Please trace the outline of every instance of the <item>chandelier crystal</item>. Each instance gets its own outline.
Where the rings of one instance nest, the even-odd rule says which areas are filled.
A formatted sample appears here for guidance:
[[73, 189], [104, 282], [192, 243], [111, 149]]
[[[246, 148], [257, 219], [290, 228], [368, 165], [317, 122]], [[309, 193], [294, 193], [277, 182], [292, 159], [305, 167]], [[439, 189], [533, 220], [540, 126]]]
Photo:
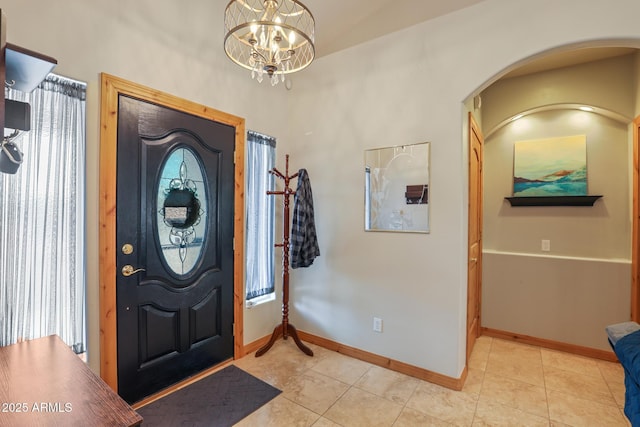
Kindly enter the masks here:
[[224, 46], [227, 56], [235, 63], [251, 71], [252, 78], [261, 82], [265, 76], [270, 79], [272, 86], [285, 79], [285, 75], [301, 70], [309, 65], [315, 57], [314, 36], [315, 22], [313, 16], [303, 4], [296, 0], [231, 0], [227, 6], [225, 12], [225, 31]]

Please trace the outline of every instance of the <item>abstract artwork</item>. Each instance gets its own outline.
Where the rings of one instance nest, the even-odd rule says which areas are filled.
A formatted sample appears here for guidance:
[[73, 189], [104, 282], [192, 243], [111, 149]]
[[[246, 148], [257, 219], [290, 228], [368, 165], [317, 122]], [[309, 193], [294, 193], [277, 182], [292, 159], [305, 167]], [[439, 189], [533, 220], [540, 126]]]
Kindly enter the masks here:
[[516, 142], [514, 148], [513, 196], [521, 197], [550, 196], [582, 196], [587, 194], [586, 135], [581, 135], [573, 136], [523, 141]]

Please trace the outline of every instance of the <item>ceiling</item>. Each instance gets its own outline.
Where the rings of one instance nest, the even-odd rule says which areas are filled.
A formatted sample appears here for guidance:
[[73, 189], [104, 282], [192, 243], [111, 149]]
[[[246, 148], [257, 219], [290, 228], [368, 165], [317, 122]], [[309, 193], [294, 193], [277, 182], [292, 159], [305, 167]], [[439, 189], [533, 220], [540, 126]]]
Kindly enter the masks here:
[[[324, 56], [417, 24], [480, 3], [485, 0], [300, 0], [311, 12], [315, 19], [315, 35], [316, 57]], [[525, 64], [503, 77], [512, 77], [594, 61], [635, 52], [637, 49], [623, 48], [600, 48], [579, 49], [549, 54]]]
[[535, 60], [528, 62], [505, 75], [504, 78], [515, 77], [538, 72], [591, 62], [634, 53], [638, 49], [622, 47], [594, 47], [592, 48], [584, 48], [547, 54]]
[[308, 7], [315, 19], [315, 33], [316, 57], [320, 57], [402, 29], [479, 3], [484, 0], [300, 0], [304, 5]]

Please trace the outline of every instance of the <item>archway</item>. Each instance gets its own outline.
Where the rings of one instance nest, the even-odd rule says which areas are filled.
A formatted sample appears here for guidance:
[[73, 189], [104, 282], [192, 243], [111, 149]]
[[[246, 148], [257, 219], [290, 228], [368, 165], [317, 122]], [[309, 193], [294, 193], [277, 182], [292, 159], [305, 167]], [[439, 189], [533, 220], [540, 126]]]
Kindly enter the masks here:
[[[482, 333], [606, 359], [613, 357], [603, 338], [601, 346], [592, 344], [607, 323], [628, 320], [628, 311], [637, 280], [631, 281], [632, 272], [637, 277], [636, 258], [631, 252], [631, 236], [636, 236], [638, 227], [631, 228], [632, 182], [631, 120], [636, 114], [637, 99], [628, 103], [627, 109], [616, 106], [616, 101], [602, 96], [607, 84], [622, 87], [621, 78], [593, 82], [585, 91], [588, 74], [603, 76], [602, 69], [634, 69], [638, 56], [634, 48], [586, 48], [581, 45], [579, 49], [562, 48], [548, 54], [542, 54], [524, 66], [515, 65], [499, 79], [489, 82], [465, 103], [480, 121], [489, 147], [506, 127], [525, 127], [526, 119], [517, 123], [512, 119], [520, 114], [528, 115], [528, 125], [536, 128], [520, 134], [523, 139], [534, 139], [545, 135], [554, 136], [559, 132], [579, 132], [580, 127], [557, 126], [556, 120], [582, 120], [589, 115], [599, 118], [588, 125], [614, 127], [615, 139], [619, 141], [615, 156], [606, 151], [603, 140], [607, 131], [589, 135], [589, 140], [596, 141], [600, 138], [601, 151], [587, 156], [593, 168], [594, 189], [603, 188], [602, 181], [612, 179], [606, 176], [607, 167], [618, 175], [624, 169], [623, 184], [617, 186], [617, 195], [613, 196], [611, 189], [604, 185], [608, 196], [593, 208], [512, 208], [503, 199], [512, 189], [513, 142], [516, 134], [502, 135], [504, 147], [496, 160], [507, 162], [507, 169], [491, 175], [491, 155], [485, 161], [485, 188], [497, 191], [486, 191], [483, 234], [486, 240], [485, 249], [489, 254], [483, 267], [484, 281], [495, 281], [497, 276], [504, 277], [502, 289], [488, 289], [488, 283], [483, 283], [483, 314]], [[549, 271], [560, 279], [556, 286], [546, 290], [546, 295], [516, 286], [526, 280], [520, 275], [524, 265], [534, 272]], [[614, 228], [618, 236], [624, 231], [625, 238], [613, 248], [597, 242]], [[512, 239], [509, 243], [498, 242], [490, 234], [501, 227]], [[610, 283], [597, 284], [596, 272], [622, 284], [612, 292]], [[601, 249], [600, 253], [571, 249], [572, 244], [588, 246], [590, 242]], [[495, 310], [498, 305], [505, 313], [502, 320], [484, 316], [486, 310]], [[492, 293], [510, 291], [511, 296], [496, 303], [491, 301]], [[562, 334], [542, 333], [534, 326], [543, 324], [553, 330], [553, 323]], [[572, 230], [577, 234], [568, 233], [569, 227], [584, 222], [587, 231]], [[541, 240], [551, 240], [552, 252], [542, 252]], [[544, 311], [555, 303], [564, 307], [564, 313]], [[598, 319], [586, 307], [594, 307], [605, 314]], [[512, 313], [519, 313], [521, 321], [504, 321]], [[554, 93], [549, 81], [566, 85]], [[588, 113], [578, 109], [587, 105], [600, 107]], [[549, 279], [543, 276], [536, 290], [542, 290]], [[495, 264], [506, 266], [496, 274], [490, 273]], [[526, 224], [526, 232], [518, 233], [517, 225]], [[596, 338], [584, 336], [584, 329], [589, 329]], [[627, 95], [638, 98], [633, 89], [627, 88]], [[570, 312], [581, 300], [585, 304], [574, 312]], [[491, 112], [485, 112], [497, 102], [501, 104]], [[610, 156], [608, 160], [600, 162], [603, 152]], [[617, 297], [616, 301], [605, 301], [607, 295]], [[595, 74], [593, 63], [599, 63], [599, 73]], [[571, 72], [579, 72], [578, 77], [568, 77]], [[507, 147], [504, 140], [510, 138], [511, 147]], [[550, 226], [556, 218], [562, 219], [554, 226]], [[546, 75], [547, 84], [540, 86]], [[610, 124], [597, 125], [597, 121]]]

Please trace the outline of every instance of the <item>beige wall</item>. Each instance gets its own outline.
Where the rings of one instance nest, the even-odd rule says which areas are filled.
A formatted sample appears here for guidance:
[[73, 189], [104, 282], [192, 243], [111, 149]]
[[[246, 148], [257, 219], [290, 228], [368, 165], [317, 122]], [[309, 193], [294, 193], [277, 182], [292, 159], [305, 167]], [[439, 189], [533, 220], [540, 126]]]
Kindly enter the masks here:
[[[521, 253], [541, 254], [541, 239], [551, 239], [551, 251], [546, 255], [630, 260], [631, 232], [629, 185], [630, 164], [627, 125], [599, 115], [575, 110], [565, 111], [552, 111], [530, 115], [504, 127], [485, 140], [484, 185], [484, 226], [483, 249]], [[513, 159], [515, 142], [573, 135], [586, 135], [587, 149], [588, 193], [604, 196], [591, 207], [513, 207], [503, 198], [513, 194]]]
[[[640, 3], [634, 0], [612, 2], [573, 0], [541, 0], [535, 2], [492, 0], [316, 60], [309, 68], [293, 77], [293, 90], [253, 83], [245, 72], [227, 60], [222, 48], [224, 1], [124, 0], [93, 2], [78, 0], [11, 0], [2, 6], [9, 20], [8, 40], [58, 58], [58, 73], [88, 82], [87, 198], [89, 358], [95, 370], [99, 349], [98, 304], [98, 215], [99, 73], [103, 71], [247, 118], [247, 127], [278, 137], [278, 163], [282, 166], [285, 152], [291, 154], [292, 168], [306, 167], [311, 174], [321, 254], [312, 267], [292, 272], [291, 319], [298, 329], [452, 377], [458, 377], [465, 366], [467, 195], [466, 133], [462, 102], [518, 62], [547, 50], [604, 40], [640, 47]], [[363, 151], [368, 148], [431, 141], [431, 234], [364, 233]], [[279, 301], [245, 312], [245, 343], [269, 334], [281, 315]], [[383, 334], [372, 332], [372, 316], [384, 318]]]
[[487, 251], [483, 255], [483, 301], [482, 322], [484, 326], [539, 338], [603, 350], [611, 351], [604, 329], [608, 325], [628, 320], [630, 288], [630, 264], [621, 260], [591, 259]]
[[[628, 119], [615, 120], [607, 116], [571, 109], [554, 109], [531, 114], [498, 128], [485, 140], [484, 185], [484, 237], [485, 261], [483, 272], [482, 326], [600, 349], [610, 349], [602, 332], [607, 324], [628, 320], [630, 304], [631, 199], [630, 194], [631, 168], [629, 122], [635, 108], [635, 54], [627, 56], [501, 81], [483, 91], [483, 118], [485, 124], [495, 125], [514, 115], [528, 110], [565, 103], [581, 103], [608, 109]], [[585, 134], [587, 143], [588, 193], [604, 196], [592, 207], [512, 207], [503, 197], [512, 195], [514, 143], [518, 141]], [[541, 239], [551, 240], [551, 252], [542, 252]]]
[[631, 54], [571, 67], [567, 67], [535, 74], [500, 80], [482, 92], [482, 108], [483, 130], [488, 134], [502, 121], [519, 113], [543, 106], [566, 103], [581, 103], [591, 105], [615, 112], [629, 118], [633, 117], [637, 97], [635, 91], [637, 76], [635, 55]]

